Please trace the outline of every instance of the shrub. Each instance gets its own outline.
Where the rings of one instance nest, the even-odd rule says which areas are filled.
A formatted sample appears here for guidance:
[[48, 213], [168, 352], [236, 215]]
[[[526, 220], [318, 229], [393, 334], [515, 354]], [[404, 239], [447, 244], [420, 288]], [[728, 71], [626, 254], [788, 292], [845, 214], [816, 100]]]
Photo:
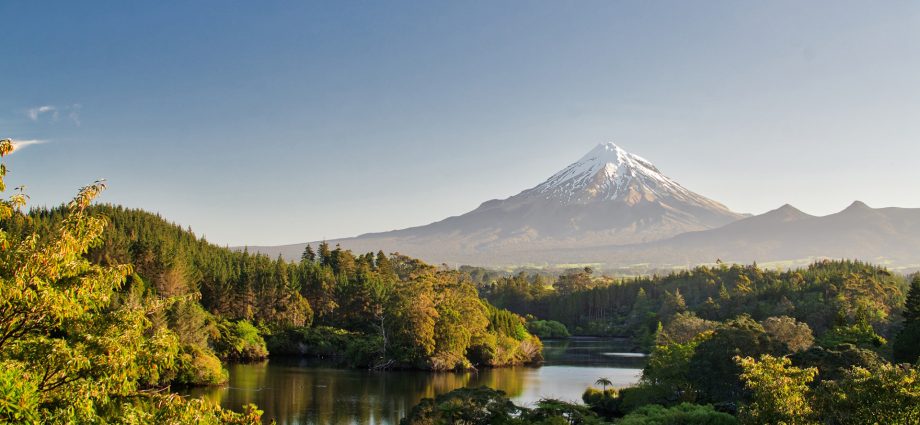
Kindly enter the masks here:
[[212, 353], [194, 346], [185, 346], [180, 351], [176, 363], [176, 370], [173, 382], [181, 385], [202, 386], [223, 384], [228, 381], [228, 372], [223, 368], [219, 359]]
[[547, 338], [566, 338], [571, 336], [565, 325], [560, 322], [552, 320], [536, 320], [527, 322], [526, 326], [528, 331], [532, 334], [544, 339]]
[[668, 408], [658, 405], [650, 405], [644, 406], [625, 416], [616, 425], [668, 425], [672, 424], [691, 425], [738, 425], [737, 419], [726, 413], [718, 412], [712, 406], [683, 403], [676, 406]]
[[607, 418], [612, 418], [622, 416], [621, 407], [621, 401], [617, 390], [613, 388], [605, 390], [601, 390], [594, 388], [588, 388], [582, 395], [583, 402], [589, 406], [591, 410], [600, 416]]
[[258, 329], [249, 322], [245, 320], [241, 320], [236, 322], [222, 321], [218, 324], [219, 336], [214, 343], [216, 353], [220, 358], [239, 361], [248, 361], [261, 360], [267, 357], [269, 353], [265, 341], [260, 334]]
[[848, 326], [839, 326], [835, 327], [826, 333], [819, 339], [818, 344], [826, 348], [833, 348], [843, 344], [852, 344], [860, 348], [864, 348], [877, 350], [885, 345], [888, 342], [882, 336], [878, 335], [870, 325], [866, 324], [856, 324]]

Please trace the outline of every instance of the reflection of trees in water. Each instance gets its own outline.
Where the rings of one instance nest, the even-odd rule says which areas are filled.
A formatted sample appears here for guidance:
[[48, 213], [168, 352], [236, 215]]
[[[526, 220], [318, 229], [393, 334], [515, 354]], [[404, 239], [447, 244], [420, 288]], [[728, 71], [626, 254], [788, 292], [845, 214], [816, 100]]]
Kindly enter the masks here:
[[[396, 424], [423, 398], [430, 398], [464, 386], [470, 387], [487, 386], [505, 391], [512, 398], [521, 396], [530, 387], [539, 386], [538, 370], [520, 367], [514, 368], [484, 369], [474, 373], [436, 373], [409, 371], [395, 371], [383, 372], [325, 367], [310, 362], [293, 360], [272, 360], [269, 367], [269, 362], [230, 366], [230, 387], [197, 389], [189, 393], [205, 397], [235, 410], [248, 403], [255, 403], [264, 411], [266, 420], [276, 419], [279, 425], [298, 424], [368, 424], [381, 423]], [[572, 354], [587, 354], [596, 358], [603, 352], [622, 350], [618, 345], [611, 346], [609, 341], [575, 341], [549, 341], [544, 348], [547, 359], [559, 359], [555, 363], [579, 364], [571, 361]], [[644, 359], [625, 359], [631, 362], [639, 361], [639, 368]], [[606, 357], [607, 363], [622, 361]]]
[[370, 371], [312, 367], [305, 368], [298, 364], [272, 365], [265, 363], [231, 366], [231, 381], [229, 387], [198, 389], [191, 392], [194, 396], [202, 396], [236, 410], [248, 403], [256, 403], [265, 413], [265, 419], [276, 419], [279, 425], [292, 424], [308, 424], [397, 423], [416, 404], [423, 398], [433, 397], [461, 387], [485, 385], [505, 391], [512, 396], [520, 394], [523, 388], [522, 374], [510, 368], [481, 371], [477, 373], [434, 373], [406, 371], [374, 372]]

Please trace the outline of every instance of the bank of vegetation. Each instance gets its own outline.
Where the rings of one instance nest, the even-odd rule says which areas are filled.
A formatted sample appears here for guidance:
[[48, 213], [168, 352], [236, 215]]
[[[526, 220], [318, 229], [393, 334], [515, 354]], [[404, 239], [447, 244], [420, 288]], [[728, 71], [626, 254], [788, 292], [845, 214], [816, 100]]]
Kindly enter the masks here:
[[[188, 400], [169, 394], [168, 387], [223, 384], [228, 380], [226, 362], [259, 360], [276, 355], [328, 357], [348, 366], [381, 369], [408, 368], [441, 371], [526, 364], [541, 361], [542, 345], [539, 338], [528, 332], [522, 317], [484, 301], [465, 274], [397, 254], [369, 253], [360, 255], [325, 244], [306, 250], [301, 261], [290, 262], [217, 246], [152, 213], [115, 206], [92, 204], [105, 185], [100, 183], [85, 187], [73, 202], [57, 208], [23, 211], [27, 197], [19, 191], [0, 205], [0, 302], [0, 422], [66, 422], [193, 423], [255, 421], [259, 413], [253, 406], [241, 414], [225, 411], [202, 400]], [[2, 156], [13, 150], [10, 140], [0, 142]]]
[[639, 349], [651, 352], [638, 385], [625, 388], [609, 388], [609, 380], [598, 379], [598, 387], [585, 390], [582, 405], [547, 399], [532, 407], [515, 406], [504, 394], [486, 388], [458, 391], [421, 402], [403, 422], [409, 424], [469, 423], [474, 424], [605, 424], [898, 424], [920, 424], [920, 276], [901, 276], [877, 266], [856, 261], [819, 261], [806, 268], [786, 271], [766, 270], [753, 266], [719, 264], [660, 276], [619, 279], [593, 276], [590, 269], [572, 270], [551, 281], [540, 275], [501, 276], [479, 288], [493, 303], [524, 315], [556, 320], [582, 334], [631, 336]]

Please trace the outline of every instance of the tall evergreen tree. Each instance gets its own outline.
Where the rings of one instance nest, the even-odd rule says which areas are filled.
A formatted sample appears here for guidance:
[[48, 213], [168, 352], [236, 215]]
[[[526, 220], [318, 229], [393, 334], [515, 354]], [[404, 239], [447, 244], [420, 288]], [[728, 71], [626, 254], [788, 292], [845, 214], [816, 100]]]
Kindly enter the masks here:
[[328, 243], [324, 240], [319, 244], [318, 258], [319, 262], [324, 265], [328, 265], [331, 259], [331, 251]]
[[920, 321], [920, 274], [914, 276], [911, 282], [910, 288], [908, 291], [903, 315], [905, 319], [905, 324], [911, 322]]
[[389, 259], [381, 249], [376, 255], [375, 265], [378, 272], [380, 276], [387, 278], [393, 277], [394, 273], [392, 265]]
[[903, 314], [904, 318], [904, 326], [895, 339], [893, 346], [893, 356], [895, 361], [909, 363], [916, 363], [920, 357], [920, 274], [913, 278], [908, 292]]
[[316, 255], [311, 245], [307, 244], [301, 258], [303, 262], [304, 261], [311, 262], [315, 262], [316, 258]]

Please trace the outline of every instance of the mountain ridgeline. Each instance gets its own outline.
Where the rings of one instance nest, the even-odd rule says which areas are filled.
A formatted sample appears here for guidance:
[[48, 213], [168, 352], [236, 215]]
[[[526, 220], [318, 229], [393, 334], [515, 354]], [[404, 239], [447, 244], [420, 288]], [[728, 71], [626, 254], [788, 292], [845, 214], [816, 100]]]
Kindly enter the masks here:
[[[650, 268], [684, 267], [722, 261], [744, 263], [786, 262], [790, 265], [804, 265], [821, 258], [849, 258], [877, 262], [901, 269], [920, 266], [920, 209], [888, 208], [874, 209], [858, 201], [839, 213], [821, 217], [811, 216], [788, 205], [757, 216], [733, 212], [722, 204], [691, 191], [665, 175], [649, 161], [610, 143], [600, 145], [539, 185], [506, 199], [487, 201], [471, 212], [423, 226], [327, 241], [358, 252], [382, 249], [386, 252], [400, 252], [432, 263], [465, 264], [498, 267], [529, 265], [554, 267], [575, 264], [595, 264], [610, 268], [640, 265]], [[307, 244], [248, 248], [254, 251], [296, 259]]]

